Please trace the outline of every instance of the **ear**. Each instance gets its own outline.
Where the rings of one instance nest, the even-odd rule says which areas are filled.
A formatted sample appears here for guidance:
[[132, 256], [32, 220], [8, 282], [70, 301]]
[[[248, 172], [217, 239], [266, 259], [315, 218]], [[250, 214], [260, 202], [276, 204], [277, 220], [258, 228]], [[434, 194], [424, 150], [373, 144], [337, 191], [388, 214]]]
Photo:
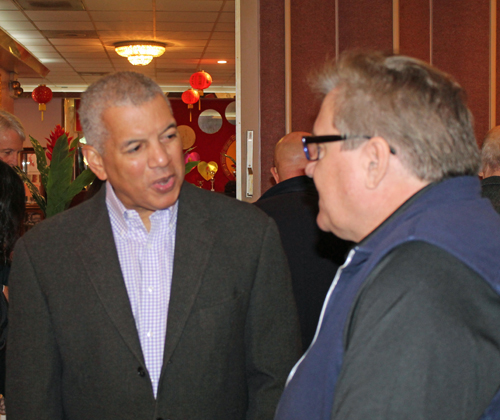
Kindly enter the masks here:
[[277, 184], [280, 182], [279, 177], [279, 175], [277, 171], [276, 167], [271, 167], [270, 171], [274, 178]]
[[107, 179], [107, 174], [105, 170], [103, 159], [100, 153], [92, 146], [88, 145], [83, 145], [82, 152], [87, 162], [89, 167], [92, 171], [99, 179], [103, 181]]
[[384, 178], [388, 171], [391, 155], [389, 146], [386, 140], [381, 137], [373, 137], [368, 142], [363, 145], [363, 159], [365, 163], [364, 165], [366, 177], [365, 178], [365, 184], [368, 189], [376, 189], [380, 183]]

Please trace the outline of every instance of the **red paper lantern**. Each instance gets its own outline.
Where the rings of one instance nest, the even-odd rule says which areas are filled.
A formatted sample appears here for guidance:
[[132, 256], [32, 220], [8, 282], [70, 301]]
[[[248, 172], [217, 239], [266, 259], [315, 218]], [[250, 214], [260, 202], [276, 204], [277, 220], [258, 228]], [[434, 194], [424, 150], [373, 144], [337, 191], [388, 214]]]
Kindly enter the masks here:
[[53, 96], [52, 92], [50, 88], [46, 87], [46, 85], [40, 85], [32, 91], [32, 96], [33, 100], [39, 104], [39, 111], [41, 111], [41, 119], [43, 122], [43, 113], [46, 109], [46, 103], [50, 102]]
[[212, 78], [210, 74], [202, 70], [191, 75], [190, 80], [190, 85], [195, 89], [200, 90], [202, 95], [203, 95], [203, 90], [209, 87], [212, 83]]
[[193, 104], [197, 102], [200, 98], [200, 94], [195, 90], [191, 88], [182, 93], [182, 101], [187, 104], [188, 104], [188, 108], [190, 113], [190, 122], [192, 121], [192, 117], [191, 110], [193, 108]]
[[[209, 87], [212, 83], [212, 78], [210, 74], [202, 70], [191, 75], [190, 80], [190, 85], [200, 93], [200, 97], [204, 95], [203, 90]], [[201, 100], [199, 103], [199, 110], [201, 110]]]

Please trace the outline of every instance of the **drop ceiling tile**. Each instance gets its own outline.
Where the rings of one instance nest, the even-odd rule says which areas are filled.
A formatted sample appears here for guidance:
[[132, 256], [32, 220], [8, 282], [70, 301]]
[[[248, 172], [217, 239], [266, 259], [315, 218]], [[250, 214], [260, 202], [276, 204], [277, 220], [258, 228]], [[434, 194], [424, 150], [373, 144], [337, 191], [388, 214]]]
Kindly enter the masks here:
[[86, 9], [89, 11], [110, 10], [133, 10], [135, 11], [152, 10], [152, 2], [148, 1], [140, 0], [108, 0], [104, 1], [100, 0], [85, 0]]
[[234, 26], [235, 18], [235, 13], [233, 12], [222, 12], [224, 13], [220, 13], [219, 22], [233, 22], [233, 26]]
[[37, 39], [45, 39], [41, 33], [33, 27], [32, 30], [25, 31], [21, 31], [9, 30], [8, 33], [14, 38], [18, 40]]
[[176, 59], [191, 58], [195, 57], [196, 58], [200, 57], [201, 55], [202, 48], [200, 48], [198, 53], [191, 51], [192, 52], [184, 51], [169, 51], [167, 50], [161, 58], [162, 59], [168, 59], [174, 58]]
[[191, 23], [179, 22], [157, 22], [157, 31], [185, 31], [188, 33], [204, 32], [208, 32], [213, 31], [214, 23], [205, 23], [195, 22]]
[[224, 12], [235, 12], [235, 2], [233, 1], [227, 1], [224, 7]]
[[64, 56], [68, 60], [77, 58], [84, 59], [107, 59], [108, 55], [104, 52], [66, 52], [65, 51]]
[[95, 22], [95, 26], [98, 31], [149, 31], [147, 30], [153, 31], [153, 22], [138, 22], [116, 21], [109, 21], [107, 22], [103, 21]]
[[30, 52], [34, 53], [47, 52], [51, 52], [56, 53], [56, 51], [53, 47], [49, 45], [41, 46], [35, 46], [33, 45], [28, 48]]
[[68, 58], [67, 60], [69, 64], [70, 64], [76, 67], [76, 66], [84, 64], [87, 65], [87, 64], [91, 64], [94, 66], [102, 65], [105, 66], [110, 65], [110, 61], [106, 58], [107, 59], [91, 59], [93, 60], [78, 58]]
[[100, 37], [106, 45], [110, 42], [116, 42], [130, 40], [134, 40], [149, 39], [153, 38], [153, 32], [152, 27], [150, 30], [134, 31], [106, 31], [102, 30], [98, 31]]
[[53, 22], [55, 21], [49, 22], [41, 21], [36, 23], [37, 27], [41, 30], [51, 30], [55, 28], [60, 31], [70, 31], [74, 32], [79, 31], [88, 31], [95, 29], [90, 21], [86, 22], [79, 21], [77, 22], [68, 21], [62, 22]]
[[1, 21], [0, 23], [0, 27], [8, 31], [32, 31], [37, 29], [33, 24], [26, 20], [24, 21]]
[[234, 33], [235, 31], [235, 23], [233, 22], [218, 22], [215, 29], [217, 31], [230, 32]]
[[52, 44], [56, 46], [56, 47], [61, 46], [72, 46], [76, 47], [81, 48], [81, 47], [102, 46], [101, 42], [97, 39], [82, 39], [62, 38], [51, 38], [50, 40]]
[[228, 46], [234, 47], [235, 45], [235, 41], [233, 40], [211, 40], [209, 46], [210, 47], [224, 46], [224, 47]]
[[19, 11], [4, 11], [0, 9], [0, 25], [2, 25], [4, 20], [5, 21], [27, 21], [27, 20], [23, 13]]
[[218, 13], [214, 12], [157, 12], [156, 15], [157, 22], [210, 22], [212, 23], [216, 21]]
[[157, 36], [166, 39], [174, 41], [177, 40], [206, 40], [210, 36], [210, 32], [201, 32], [195, 31], [189, 32], [163, 31], [157, 30]]
[[32, 47], [43, 46], [50, 46], [50, 44], [47, 40], [43, 39], [23, 39], [22, 42], [19, 41], [22, 45], [31, 50]]
[[199, 0], [156, 0], [156, 5], [157, 11], [187, 11], [192, 12], [209, 11], [218, 12], [221, 8], [223, 4], [223, 1]]
[[153, 12], [143, 11], [91, 11], [90, 14], [94, 22], [114, 22], [118, 21], [131, 22], [153, 22]]
[[213, 32], [212, 37], [211, 39], [216, 40], [224, 39], [229, 40], [235, 40], [235, 35], [234, 31], [232, 32]]
[[8, 0], [0, 0], [0, 10], [18, 10], [18, 8], [12, 1]]
[[37, 22], [47, 21], [54, 22], [81, 22], [90, 21], [90, 17], [86, 11], [27, 11], [26, 14], [32, 21]]

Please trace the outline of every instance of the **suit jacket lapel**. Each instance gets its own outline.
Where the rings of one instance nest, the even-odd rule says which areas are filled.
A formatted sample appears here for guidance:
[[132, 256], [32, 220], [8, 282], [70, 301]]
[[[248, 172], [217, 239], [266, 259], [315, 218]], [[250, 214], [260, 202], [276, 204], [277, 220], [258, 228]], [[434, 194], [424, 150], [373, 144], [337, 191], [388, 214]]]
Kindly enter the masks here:
[[164, 367], [171, 356], [178, 343], [187, 320], [197, 296], [203, 275], [209, 262], [211, 251], [215, 238], [214, 234], [207, 225], [208, 213], [203, 207], [203, 203], [198, 195], [196, 188], [184, 182], [179, 201], [173, 274], [167, 326], [166, 342], [164, 353]]
[[84, 268], [87, 272], [88, 276], [109, 316], [126, 344], [139, 361], [144, 365], [144, 360], [137, 331], [121, 269], [115, 245], [111, 226], [105, 202], [105, 185], [92, 201], [92, 207], [88, 212], [87, 228], [79, 245], [76, 250], [79, 254]]

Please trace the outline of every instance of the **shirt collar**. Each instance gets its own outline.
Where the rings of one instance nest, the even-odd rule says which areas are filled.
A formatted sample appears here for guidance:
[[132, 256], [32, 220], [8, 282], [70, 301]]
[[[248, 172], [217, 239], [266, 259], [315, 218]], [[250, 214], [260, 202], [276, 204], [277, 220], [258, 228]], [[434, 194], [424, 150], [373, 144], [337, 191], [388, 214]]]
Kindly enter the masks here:
[[[117, 223], [119, 228], [125, 231], [128, 231], [128, 220], [136, 219], [140, 217], [137, 211], [132, 209], [127, 209], [116, 195], [112, 186], [109, 181], [106, 184], [106, 204], [109, 212], [112, 217]], [[151, 220], [167, 221], [170, 225], [176, 222], [179, 199], [175, 203], [175, 204], [165, 209], [155, 211], [150, 217]]]

